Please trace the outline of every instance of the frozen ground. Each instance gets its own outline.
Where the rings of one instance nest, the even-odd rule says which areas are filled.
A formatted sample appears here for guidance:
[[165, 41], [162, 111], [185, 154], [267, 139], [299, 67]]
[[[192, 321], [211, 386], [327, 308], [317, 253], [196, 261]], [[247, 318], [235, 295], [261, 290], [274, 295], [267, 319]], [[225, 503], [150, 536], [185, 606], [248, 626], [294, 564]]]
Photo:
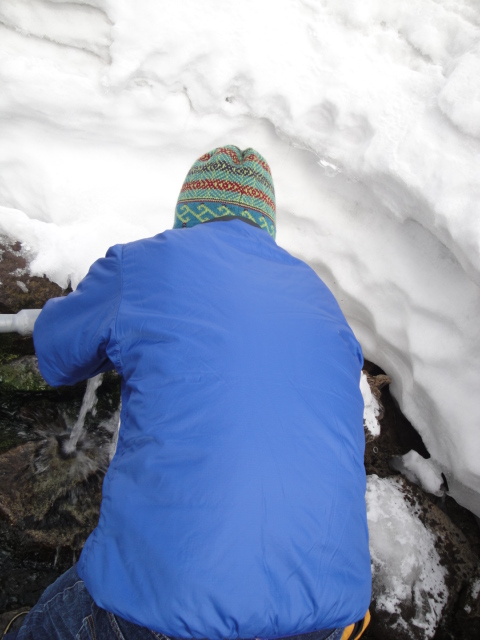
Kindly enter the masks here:
[[392, 389], [404, 412], [419, 431], [439, 470], [445, 472], [452, 495], [480, 515], [479, 339], [480, 230], [480, 6], [476, 0], [363, 0], [276, 0], [244, 0], [240, 3], [145, 0], [140, 4], [123, 0], [91, 0], [87, 3], [38, 0], [2, 0], [0, 12], [0, 230], [24, 242], [35, 257], [32, 268], [64, 286], [70, 279], [75, 287], [91, 263], [111, 245], [171, 228], [176, 197], [190, 164], [206, 150], [225, 143], [257, 147], [270, 161], [277, 189], [278, 243], [308, 262], [333, 290], [362, 344], [366, 357], [383, 367], [393, 380]]

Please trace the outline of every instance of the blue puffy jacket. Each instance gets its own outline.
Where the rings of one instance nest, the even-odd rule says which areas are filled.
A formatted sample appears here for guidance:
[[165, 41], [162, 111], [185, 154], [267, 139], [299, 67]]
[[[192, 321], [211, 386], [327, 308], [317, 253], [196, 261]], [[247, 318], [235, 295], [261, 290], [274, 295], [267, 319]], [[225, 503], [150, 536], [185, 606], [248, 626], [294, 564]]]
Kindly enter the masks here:
[[170, 636], [186, 638], [272, 638], [347, 625], [363, 617], [369, 607], [371, 580], [365, 500], [363, 401], [358, 387], [363, 354], [332, 293], [308, 266], [279, 247], [267, 233], [238, 219], [167, 231], [152, 238], [110, 248], [106, 257], [97, 261], [73, 294], [48, 301], [35, 326], [34, 337], [41, 373], [52, 386], [71, 384], [114, 367], [122, 376], [122, 412], [118, 448], [105, 478], [99, 524], [86, 542], [77, 569], [96, 604], [129, 620]]

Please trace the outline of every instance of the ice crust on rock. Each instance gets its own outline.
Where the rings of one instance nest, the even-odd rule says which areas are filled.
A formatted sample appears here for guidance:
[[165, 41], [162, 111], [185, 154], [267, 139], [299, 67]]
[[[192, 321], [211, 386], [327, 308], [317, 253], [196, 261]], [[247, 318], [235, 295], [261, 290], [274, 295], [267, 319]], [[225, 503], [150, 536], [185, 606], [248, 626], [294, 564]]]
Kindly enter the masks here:
[[146, 0], [140, 5], [122, 0], [78, 2], [6, 1], [0, 11], [0, 231], [21, 240], [35, 253], [32, 272], [75, 287], [92, 262], [114, 244], [152, 235], [172, 226], [174, 205], [190, 163], [208, 149], [227, 143], [259, 148], [271, 164], [278, 196], [278, 243], [309, 263], [332, 289], [362, 345], [366, 356], [392, 376], [391, 392], [420, 434], [439, 469], [445, 473], [452, 495], [480, 516], [480, 383], [478, 318], [480, 314], [480, 149], [479, 126], [480, 5], [464, 0], [383, 3], [378, 0], [277, 1], [245, 0], [241, 3]]
[[367, 490], [366, 497], [373, 579], [373, 594], [377, 609], [385, 611], [392, 616], [392, 624], [408, 632], [412, 626], [424, 631], [419, 637], [431, 638], [434, 634], [448, 600], [448, 590], [445, 579], [446, 573], [435, 547], [435, 537], [418, 518], [417, 507], [409, 505], [405, 502], [401, 483], [394, 478], [380, 478], [374, 474], [367, 477]]

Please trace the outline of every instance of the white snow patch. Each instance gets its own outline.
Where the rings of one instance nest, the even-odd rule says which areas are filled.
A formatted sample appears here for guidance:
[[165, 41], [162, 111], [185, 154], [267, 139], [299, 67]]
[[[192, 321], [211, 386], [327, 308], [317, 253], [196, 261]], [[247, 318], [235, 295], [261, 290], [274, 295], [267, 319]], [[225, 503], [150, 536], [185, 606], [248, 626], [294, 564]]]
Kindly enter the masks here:
[[458, 61], [439, 95], [439, 105], [444, 114], [463, 132], [472, 136], [480, 137], [480, 43], [476, 48], [462, 56]]
[[472, 595], [472, 597], [474, 600], [479, 596], [480, 592], [480, 578], [473, 583], [471, 591]]
[[378, 401], [372, 393], [366, 374], [362, 371], [360, 382], [360, 388], [364, 402], [364, 412], [363, 416], [364, 424], [370, 434], [374, 437], [380, 436], [380, 425], [377, 417], [380, 415], [380, 407]]
[[[425, 638], [431, 638], [435, 632], [448, 598], [448, 592], [445, 580], [446, 570], [441, 566], [439, 557], [435, 547], [435, 538], [432, 532], [426, 529], [418, 517], [418, 509], [406, 503], [401, 483], [392, 477], [382, 479], [375, 475], [367, 477], [367, 511], [372, 562], [374, 596], [377, 608], [398, 616], [398, 624], [407, 630], [412, 624], [424, 630]], [[414, 607], [414, 617], [406, 621], [402, 618], [402, 606]]]
[[396, 457], [392, 466], [403, 474], [412, 482], [418, 485], [425, 491], [438, 496], [445, 495], [441, 487], [444, 483], [441, 473], [438, 469], [437, 465], [430, 459], [426, 459], [412, 449], [405, 455]]

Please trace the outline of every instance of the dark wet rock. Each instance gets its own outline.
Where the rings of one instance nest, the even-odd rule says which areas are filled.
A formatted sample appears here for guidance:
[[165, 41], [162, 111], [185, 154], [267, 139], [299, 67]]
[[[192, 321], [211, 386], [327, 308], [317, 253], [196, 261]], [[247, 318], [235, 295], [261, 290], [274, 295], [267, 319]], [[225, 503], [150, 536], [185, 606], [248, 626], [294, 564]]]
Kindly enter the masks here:
[[430, 457], [421, 437], [401, 411], [396, 401], [390, 393], [388, 383], [384, 384], [380, 387], [377, 383], [378, 375], [380, 381], [385, 381], [384, 372], [373, 363], [366, 361], [364, 369], [373, 394], [380, 403], [384, 415], [380, 418], [381, 430], [379, 437], [372, 438], [366, 433], [365, 462], [366, 474], [375, 474], [382, 478], [394, 475], [389, 463], [393, 456], [404, 455], [413, 449], [426, 458]]
[[[18, 605], [33, 605], [46, 587], [75, 562], [88, 536], [98, 522], [103, 478], [112, 452], [112, 431], [106, 428], [99, 416], [105, 416], [105, 407], [95, 416], [89, 416], [88, 427], [82, 436], [74, 453], [68, 457], [61, 455], [62, 438], [69, 438], [69, 431], [63, 415], [52, 406], [41, 411], [36, 407], [34, 412], [21, 416], [25, 426], [30, 420], [30, 430], [22, 432], [24, 441], [0, 455], [0, 475], [2, 486], [0, 498], [0, 610], [14, 608]], [[110, 408], [111, 421], [118, 423], [118, 414]]]
[[455, 640], [469, 640], [473, 638], [480, 638], [480, 565], [475, 575], [468, 584], [461, 595], [454, 617], [450, 625], [445, 625], [445, 631], [444, 635], [440, 635], [436, 640], [448, 640], [453, 636], [449, 635], [448, 627], [456, 629]]
[[478, 566], [476, 574], [467, 584], [463, 589], [457, 602], [455, 607], [444, 616], [439, 626], [438, 632], [435, 636], [434, 640], [477, 640], [480, 636], [480, 566]]
[[81, 549], [88, 534], [96, 524], [101, 498], [101, 487], [100, 476], [108, 464], [109, 446], [99, 447], [80, 445], [76, 455], [68, 459], [58, 455], [59, 443], [54, 433], [39, 442], [27, 442], [0, 455], [0, 476], [2, 480], [2, 492], [0, 496], [0, 518], [8, 523], [10, 527], [17, 528], [22, 531], [22, 535], [44, 546], [54, 549], [67, 546], [73, 549]]

